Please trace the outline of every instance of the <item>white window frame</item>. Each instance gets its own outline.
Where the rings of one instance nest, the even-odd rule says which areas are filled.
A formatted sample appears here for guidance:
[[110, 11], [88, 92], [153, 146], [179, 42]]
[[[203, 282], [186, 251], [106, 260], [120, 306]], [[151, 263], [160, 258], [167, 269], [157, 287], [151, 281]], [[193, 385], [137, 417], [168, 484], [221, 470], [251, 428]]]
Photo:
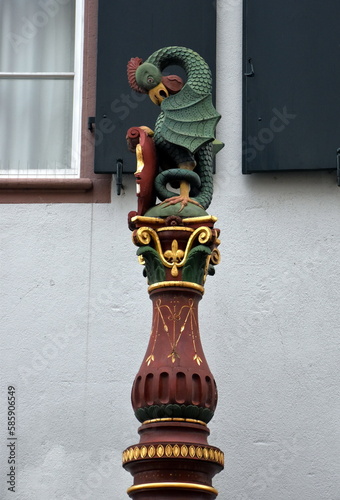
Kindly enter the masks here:
[[75, 32], [74, 55], [74, 72], [22, 72], [0, 72], [0, 79], [68, 79], [73, 80], [73, 100], [72, 123], [71, 158], [71, 169], [61, 169], [57, 171], [52, 171], [52, 169], [30, 169], [29, 172], [17, 169], [5, 170], [0, 170], [0, 178], [18, 178], [22, 179], [27, 178], [54, 178], [69, 179], [80, 178], [81, 148], [82, 112], [83, 76], [84, 31], [84, 20], [85, 0], [75, 0]]

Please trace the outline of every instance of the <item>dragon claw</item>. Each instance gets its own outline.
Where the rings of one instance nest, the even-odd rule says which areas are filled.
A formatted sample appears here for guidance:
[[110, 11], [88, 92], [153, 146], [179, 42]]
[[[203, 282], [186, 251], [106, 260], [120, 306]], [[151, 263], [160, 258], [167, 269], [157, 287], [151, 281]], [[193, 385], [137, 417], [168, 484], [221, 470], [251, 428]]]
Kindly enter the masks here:
[[179, 213], [190, 203], [194, 204], [202, 208], [203, 208], [198, 202], [193, 199], [190, 198], [185, 196], [178, 195], [170, 198], [165, 199], [160, 205], [164, 205], [164, 208], [179, 203], [181, 204], [180, 208], [178, 212]]

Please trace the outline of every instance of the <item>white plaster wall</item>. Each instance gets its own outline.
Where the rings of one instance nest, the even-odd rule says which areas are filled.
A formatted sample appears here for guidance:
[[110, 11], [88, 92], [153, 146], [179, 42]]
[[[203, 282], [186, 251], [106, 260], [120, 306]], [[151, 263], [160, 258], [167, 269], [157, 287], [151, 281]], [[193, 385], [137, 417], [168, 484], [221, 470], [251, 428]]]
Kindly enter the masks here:
[[[223, 116], [217, 136], [227, 144], [218, 159], [214, 199], [209, 212], [219, 217], [222, 259], [215, 276], [208, 279], [205, 296], [200, 306], [202, 341], [212, 370], [217, 380], [220, 398], [218, 408], [211, 425], [211, 442], [226, 451], [226, 468], [214, 481], [222, 500], [340, 500], [340, 383], [339, 366], [340, 214], [340, 193], [334, 173], [315, 173], [241, 176], [241, 0], [224, 0], [219, 3], [218, 53], [218, 108]], [[135, 207], [134, 181], [126, 177], [124, 194], [106, 205], [1, 205], [0, 258], [1, 425], [0, 480], [1, 500], [103, 500], [128, 498], [125, 492], [132, 479], [121, 467], [121, 451], [138, 441], [137, 424], [130, 405], [130, 387], [146, 348], [151, 322], [151, 304], [126, 224], [126, 213]], [[16, 493], [7, 492], [6, 401], [8, 384], [17, 387], [17, 444], [18, 476]]]

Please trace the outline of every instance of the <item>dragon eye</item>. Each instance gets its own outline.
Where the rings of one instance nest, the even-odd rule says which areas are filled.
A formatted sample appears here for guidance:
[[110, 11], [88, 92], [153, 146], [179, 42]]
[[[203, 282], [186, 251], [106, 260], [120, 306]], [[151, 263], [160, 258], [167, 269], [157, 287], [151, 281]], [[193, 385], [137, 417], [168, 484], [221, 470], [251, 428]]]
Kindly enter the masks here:
[[147, 82], [150, 83], [154, 83], [154, 78], [150, 76], [147, 78]]

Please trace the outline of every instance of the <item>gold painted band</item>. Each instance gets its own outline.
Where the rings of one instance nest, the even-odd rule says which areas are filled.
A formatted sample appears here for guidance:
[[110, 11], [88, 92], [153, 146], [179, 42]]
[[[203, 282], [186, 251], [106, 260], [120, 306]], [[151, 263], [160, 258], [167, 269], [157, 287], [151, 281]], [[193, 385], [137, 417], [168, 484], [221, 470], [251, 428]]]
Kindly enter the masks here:
[[209, 461], [216, 463], [223, 467], [224, 465], [224, 453], [217, 448], [202, 446], [197, 446], [189, 443], [185, 444], [155, 443], [155, 445], [148, 445], [134, 446], [130, 447], [123, 452], [122, 457], [123, 464], [141, 459], [143, 460], [154, 459], [189, 459]]
[[170, 231], [178, 231], [191, 232], [191, 233], [195, 230], [192, 228], [187, 228], [183, 226], [167, 226], [157, 229], [157, 232]]
[[200, 285], [194, 283], [183, 281], [166, 281], [162, 282], [154, 283], [153, 285], [149, 286], [148, 291], [149, 293], [153, 291], [154, 290], [161, 288], [172, 287], [190, 288], [198, 291], [202, 293], [203, 295], [204, 291], [204, 287]]
[[204, 422], [200, 420], [193, 419], [187, 418], [156, 418], [158, 419], [153, 419], [144, 421], [143, 424], [144, 425], [152, 423], [163, 422], [182, 422], [199, 424], [205, 426], [207, 426], [208, 425]]
[[196, 490], [200, 491], [204, 491], [218, 495], [218, 490], [212, 487], [204, 485], [193, 483], [171, 482], [166, 483], [165, 481], [161, 483], [149, 483], [132, 486], [127, 490], [127, 494], [134, 492], [142, 490], [161, 488], [176, 488]]
[[213, 216], [201, 216], [199, 217], [183, 218], [183, 223], [193, 223], [202, 222], [200, 223], [207, 222], [211, 222], [215, 223], [218, 220], [217, 217]]

